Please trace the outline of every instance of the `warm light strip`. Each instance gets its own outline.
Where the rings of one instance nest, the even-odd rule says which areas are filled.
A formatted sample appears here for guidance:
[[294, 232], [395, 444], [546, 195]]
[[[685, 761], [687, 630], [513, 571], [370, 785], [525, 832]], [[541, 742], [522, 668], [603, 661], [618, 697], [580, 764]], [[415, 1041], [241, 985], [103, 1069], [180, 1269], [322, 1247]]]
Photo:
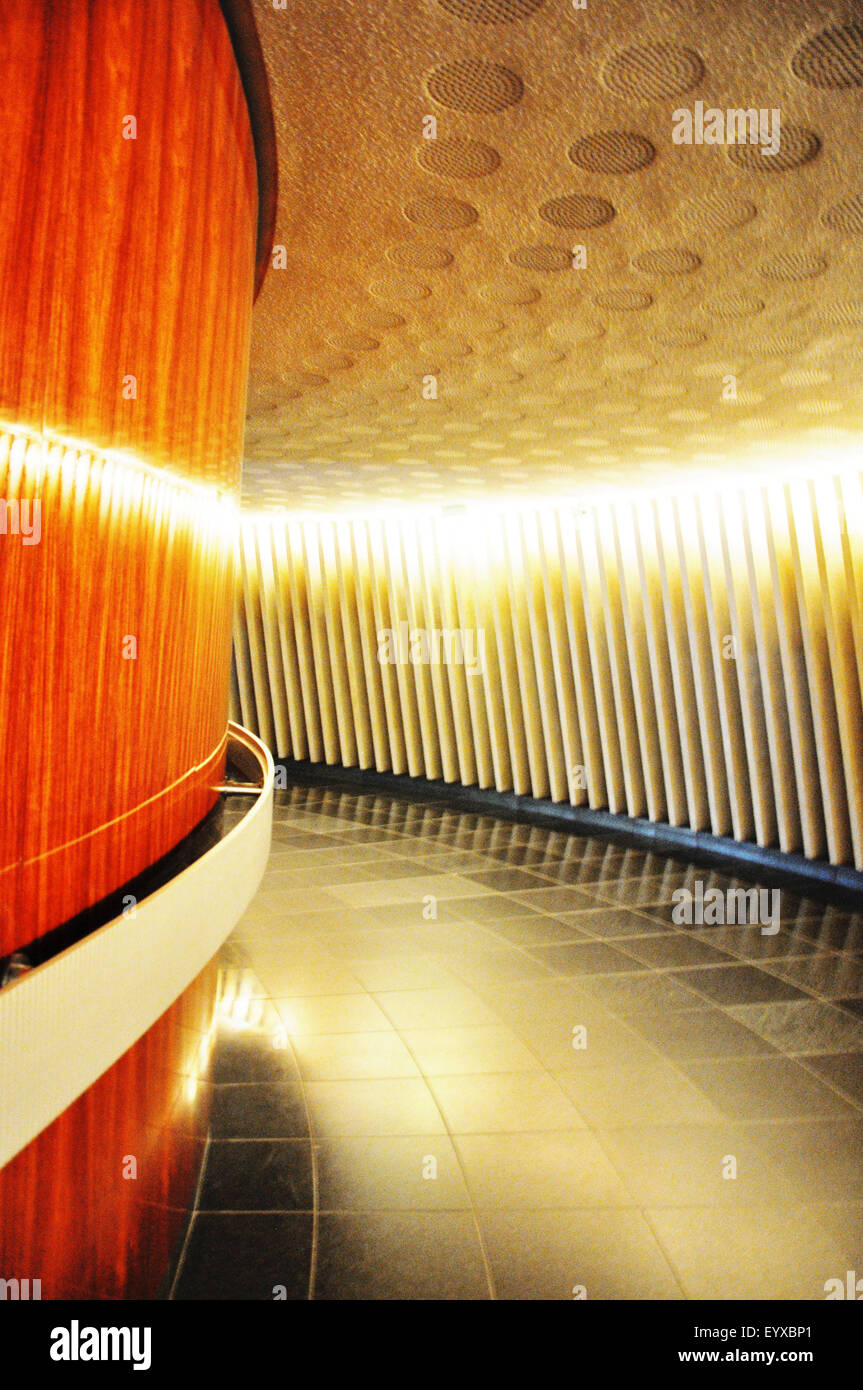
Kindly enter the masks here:
[[[435, 515], [421, 509], [368, 517], [246, 518], [242, 530], [242, 591], [235, 622], [235, 713], [281, 756], [386, 770], [586, 805], [863, 867], [863, 494], [860, 474], [846, 459], [841, 470], [758, 482], [723, 471], [697, 491], [634, 494], [591, 506], [486, 507]], [[471, 676], [466, 665], [415, 661], [396, 649], [396, 665], [379, 661], [378, 634], [459, 632], [464, 657], [482, 643], [482, 672]]]
[[29, 463], [40, 472], [47, 471], [52, 465], [50, 461], [68, 462], [70, 456], [76, 458], [82, 467], [86, 467], [89, 460], [98, 461], [107, 468], [116, 467], [128, 478], [136, 475], [174, 490], [211, 505], [215, 500], [225, 507], [230, 520], [235, 520], [239, 513], [236, 498], [230, 493], [179, 473], [166, 466], [156, 466], [128, 451], [101, 448], [82, 440], [69, 437], [48, 429], [40, 431], [30, 427], [0, 419], [0, 436], [9, 441], [12, 448], [17, 440], [26, 443]]

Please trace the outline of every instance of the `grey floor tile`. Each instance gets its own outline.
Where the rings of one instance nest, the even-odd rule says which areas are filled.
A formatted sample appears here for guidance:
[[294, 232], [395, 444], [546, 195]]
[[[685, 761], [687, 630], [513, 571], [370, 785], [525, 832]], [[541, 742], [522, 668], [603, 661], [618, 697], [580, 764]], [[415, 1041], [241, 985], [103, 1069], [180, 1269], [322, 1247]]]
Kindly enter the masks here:
[[289, 1139], [271, 1140], [214, 1140], [209, 1145], [198, 1202], [201, 1211], [311, 1211], [313, 1207], [311, 1148], [308, 1140]]
[[676, 932], [669, 932], [662, 935], [630, 938], [620, 943], [620, 949], [642, 964], [662, 969], [715, 964], [720, 964], [728, 960], [727, 954], [704, 941]]
[[641, 970], [645, 967], [629, 955], [604, 941], [586, 941], [531, 948], [531, 953], [538, 960], [560, 974], [571, 975], [619, 973], [623, 972], [632, 973]]
[[375, 998], [394, 1027], [399, 1030], [440, 1026], [475, 1026], [499, 1023], [499, 1019], [475, 991], [463, 985], [417, 990], [383, 991], [375, 993]]
[[414, 1136], [343, 1138], [316, 1142], [320, 1211], [470, 1210], [470, 1201], [453, 1144], [445, 1134], [433, 1134]]
[[676, 973], [676, 978], [680, 984], [709, 999], [726, 1006], [765, 1002], [776, 1000], [805, 998], [803, 991], [753, 966], [742, 964], [738, 965], [707, 967], [696, 970], [682, 970]]
[[799, 1201], [819, 1201], [828, 1197], [836, 1201], [863, 1202], [863, 1119], [849, 1120], [788, 1121], [782, 1125], [766, 1126], [763, 1130], [763, 1147], [774, 1168], [777, 1178]]
[[805, 1066], [828, 1082], [859, 1107], [863, 1107], [863, 1053], [844, 1053], [808, 1055], [800, 1059]]
[[656, 1015], [637, 1021], [635, 1026], [659, 1051], [675, 1059], [698, 1058], [741, 1057], [759, 1054], [772, 1054], [776, 1050], [771, 1043], [746, 1026], [744, 1022], [717, 1008], [702, 1007]]
[[211, 1135], [215, 1139], [242, 1138], [307, 1138], [309, 1132], [305, 1106], [300, 1085], [296, 1081], [290, 1084], [280, 1083], [261, 1083], [222, 1085], [213, 1087], [210, 1120]]
[[570, 1130], [510, 1135], [459, 1135], [455, 1143], [477, 1208], [628, 1207], [636, 1203], [595, 1137], [583, 1130]]
[[725, 1207], [768, 1203], [788, 1196], [769, 1156], [759, 1143], [761, 1129], [755, 1134], [744, 1126], [725, 1123], [721, 1125], [685, 1125], [618, 1128], [598, 1130], [598, 1138], [640, 1205], [701, 1205]]
[[482, 1211], [481, 1226], [499, 1300], [543, 1300], [680, 1299], [683, 1295], [657, 1240], [641, 1213], [631, 1210]]
[[821, 1118], [854, 1113], [851, 1105], [801, 1067], [791, 1058], [777, 1056], [762, 1058], [724, 1058], [720, 1061], [691, 1061], [685, 1064], [686, 1073], [727, 1117], [737, 1120], [783, 1120], [789, 1118]]
[[585, 986], [591, 998], [604, 1005], [611, 1011], [634, 1023], [637, 1019], [683, 1011], [689, 1012], [701, 1002], [689, 990], [680, 984], [676, 975], [653, 972], [633, 975], [591, 977]]
[[814, 1000], [791, 1000], [772, 1003], [737, 1006], [731, 1010], [740, 1021], [781, 1050], [792, 1054], [805, 1053], [863, 1052], [863, 1022], [830, 1004]]
[[242, 1301], [307, 1300], [309, 1292], [313, 1218], [311, 1214], [217, 1214], [203, 1213], [194, 1217], [174, 1297], [176, 1301]]
[[208, 1084], [215, 1081], [207, 1167], [175, 1295], [186, 1298], [304, 1298], [308, 1295], [315, 1172], [320, 1206], [316, 1296], [326, 1299], [487, 1298], [491, 1289], [476, 1225], [479, 1220], [498, 1298], [611, 1299], [824, 1297], [824, 1282], [863, 1262], [863, 916], [781, 890], [781, 931], [768, 937], [751, 927], [676, 928], [670, 915], [676, 887], [749, 888], [743, 881], [654, 852], [387, 795], [309, 786], [278, 791], [273, 853], [262, 890], [222, 952], [225, 1017], [216, 1036]]
[[618, 908], [607, 906], [588, 909], [566, 914], [559, 919], [589, 936], [607, 940], [621, 940], [631, 937], [653, 936], [673, 930], [668, 925], [660, 922], [646, 913], [628, 908]]
[[394, 1030], [384, 1032], [371, 1032], [301, 1035], [294, 1037], [294, 1049], [301, 1074], [306, 1081], [417, 1077], [419, 1071], [405, 1044]]
[[584, 1127], [584, 1120], [553, 1076], [543, 1071], [524, 1073], [445, 1076], [431, 1078], [430, 1086], [444, 1117], [447, 1127], [452, 1134], [513, 1134]]
[[838, 999], [850, 997], [863, 997], [863, 958], [848, 954], [832, 954], [816, 953], [803, 960], [793, 960], [770, 962], [769, 970], [781, 978], [826, 999]]
[[687, 1297], [696, 1300], [823, 1300], [824, 1285], [836, 1267], [836, 1243], [819, 1221], [816, 1212], [806, 1207], [743, 1207], [737, 1209], [701, 1207], [649, 1209], [646, 1214], [680, 1279]]
[[424, 1134], [443, 1131], [444, 1127], [437, 1106], [424, 1080], [398, 1077], [394, 1079], [306, 1081], [305, 1092], [314, 1138]]
[[476, 1027], [460, 1027], [407, 1030], [402, 1034], [404, 1042], [423, 1074], [430, 1077], [535, 1071], [541, 1066], [536, 1057], [514, 1031], [501, 1025], [487, 1025]]
[[469, 1300], [489, 1298], [489, 1287], [473, 1217], [457, 1212], [388, 1212], [358, 1215], [326, 1214], [321, 1215], [314, 1298], [326, 1300]]
[[601, 1128], [717, 1124], [723, 1121], [723, 1112], [681, 1071], [664, 1060], [650, 1066], [623, 1064], [596, 1067], [579, 1072], [574, 1069], [556, 1073], [559, 1082], [589, 1126]]

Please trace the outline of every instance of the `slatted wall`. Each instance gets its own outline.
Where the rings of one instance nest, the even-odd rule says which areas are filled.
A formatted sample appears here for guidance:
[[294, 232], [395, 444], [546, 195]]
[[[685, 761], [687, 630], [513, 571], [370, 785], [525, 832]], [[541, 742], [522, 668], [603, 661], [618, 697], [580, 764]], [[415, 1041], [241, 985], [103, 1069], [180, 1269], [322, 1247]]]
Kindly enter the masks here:
[[[863, 485], [856, 471], [833, 475], [575, 507], [362, 517], [248, 519], [242, 527], [234, 631], [233, 716], [261, 736], [278, 756], [389, 771], [600, 808], [863, 867]], [[436, 645], [435, 632], [461, 635], [462, 648]]]

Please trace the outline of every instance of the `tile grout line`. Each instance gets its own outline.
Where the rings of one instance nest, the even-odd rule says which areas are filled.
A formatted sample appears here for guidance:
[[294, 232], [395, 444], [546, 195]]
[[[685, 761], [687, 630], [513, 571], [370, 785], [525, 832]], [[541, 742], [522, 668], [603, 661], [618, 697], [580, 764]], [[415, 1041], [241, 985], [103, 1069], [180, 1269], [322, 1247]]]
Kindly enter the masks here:
[[199, 1171], [188, 1222], [177, 1266], [168, 1296], [168, 1301], [174, 1301], [176, 1291], [185, 1262], [192, 1231], [195, 1221], [200, 1210], [199, 1201], [203, 1185], [205, 1171], [208, 1163], [210, 1150], [211, 1132], [208, 1125], [207, 1137], [205, 1143], [204, 1153]]
[[473, 1192], [457, 1146], [445, 1115], [429, 1083], [408, 1043], [380, 1003], [375, 999], [411, 1058], [439, 1115], [457, 1163], [470, 1203], [471, 1213], [489, 1294], [490, 1301], [497, 1301], [496, 1286], [477, 1209]]

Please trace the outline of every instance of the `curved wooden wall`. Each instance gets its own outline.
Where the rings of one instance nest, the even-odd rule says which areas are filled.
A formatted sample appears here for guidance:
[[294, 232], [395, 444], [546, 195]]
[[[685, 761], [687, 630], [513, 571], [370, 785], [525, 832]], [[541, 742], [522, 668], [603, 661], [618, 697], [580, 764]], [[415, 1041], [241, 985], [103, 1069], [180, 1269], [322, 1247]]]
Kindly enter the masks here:
[[[0, 956], [71, 917], [158, 859], [207, 813], [223, 770], [230, 646], [231, 537], [239, 478], [257, 227], [257, 179], [250, 119], [227, 27], [216, 0], [35, 0], [0, 8], [0, 73], [4, 113], [0, 158], [0, 530], [0, 652], [2, 811], [0, 818]], [[40, 507], [38, 544], [20, 534], [24, 503]]]
[[[250, 520], [243, 525], [240, 560], [242, 583], [235, 615], [234, 713], [281, 757], [388, 771], [603, 809], [863, 868], [863, 489], [859, 472], [814, 474], [755, 487], [720, 481], [696, 494], [626, 497], [611, 505], [446, 515], [418, 511], [385, 519]], [[381, 662], [381, 633], [403, 627], [409, 637], [419, 630], [461, 633], [468, 659], [483, 645], [482, 669], [471, 676], [465, 664], [414, 661], [408, 648]]]

